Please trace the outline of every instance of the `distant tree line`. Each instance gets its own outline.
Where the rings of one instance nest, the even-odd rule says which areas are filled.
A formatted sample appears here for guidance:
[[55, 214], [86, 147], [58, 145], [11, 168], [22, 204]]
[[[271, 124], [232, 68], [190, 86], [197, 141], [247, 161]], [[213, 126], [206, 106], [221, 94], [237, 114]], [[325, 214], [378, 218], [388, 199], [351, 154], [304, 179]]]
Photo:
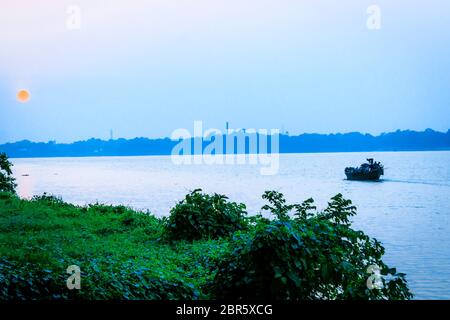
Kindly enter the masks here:
[[[357, 132], [340, 134], [303, 134], [295, 136], [280, 135], [280, 153], [336, 152], [351, 152], [390, 151], [421, 151], [450, 150], [450, 129], [445, 133], [428, 129], [421, 132], [407, 130], [381, 134], [377, 136]], [[151, 155], [170, 155], [174, 146], [179, 142], [168, 138], [158, 139], [139, 138], [129, 139], [102, 140], [92, 138], [88, 140], [71, 143], [58, 143], [51, 141], [46, 143], [40, 142], [32, 142], [27, 140], [0, 145], [0, 152], [5, 152], [12, 158], [35, 157], [68, 157], [91, 156], [128, 156]], [[202, 145], [207, 146], [206, 141]], [[249, 139], [248, 133], [246, 139]]]

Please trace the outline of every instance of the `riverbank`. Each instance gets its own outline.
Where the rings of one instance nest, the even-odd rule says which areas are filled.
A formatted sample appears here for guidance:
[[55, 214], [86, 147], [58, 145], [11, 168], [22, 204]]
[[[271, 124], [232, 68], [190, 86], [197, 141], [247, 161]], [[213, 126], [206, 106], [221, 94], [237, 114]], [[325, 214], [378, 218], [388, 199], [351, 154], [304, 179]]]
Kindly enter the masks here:
[[[109, 206], [98, 204], [80, 207], [46, 195], [29, 200], [23, 200], [11, 194], [0, 194], [0, 299], [214, 299], [218, 298], [233, 299], [255, 297], [290, 299], [303, 299], [308, 297], [346, 299], [350, 298], [375, 299], [386, 297], [392, 299], [404, 299], [410, 297], [403, 274], [385, 265], [381, 260], [384, 250], [378, 242], [350, 228], [345, 217], [352, 212], [348, 203], [337, 199], [329, 210], [316, 216], [308, 216], [309, 207], [297, 207], [299, 214], [306, 214], [296, 220], [286, 217], [278, 193], [265, 197], [273, 207], [266, 207], [276, 215], [273, 220], [243, 217], [245, 206], [228, 202], [225, 197], [207, 196], [197, 191], [189, 195], [172, 210], [170, 218], [157, 218], [147, 212], [138, 212], [122, 206]], [[395, 281], [386, 282], [386, 288], [379, 290], [369, 290], [366, 286], [366, 265], [369, 262], [378, 264], [386, 274], [390, 273]], [[71, 275], [66, 268], [75, 265], [81, 269], [80, 289], [68, 290], [67, 282]], [[245, 296], [245, 287], [249, 290], [249, 296]], [[214, 212], [211, 208], [221, 208]]]
[[[212, 276], [206, 266], [228, 249], [228, 241], [218, 240], [170, 244], [159, 241], [163, 231], [163, 222], [153, 216], [120, 207], [96, 205], [85, 207], [76, 207], [50, 198], [28, 201], [3, 195], [0, 201], [0, 238], [1, 274], [5, 277], [9, 276], [10, 286], [1, 285], [1, 298], [68, 298], [77, 296], [88, 299], [134, 298], [147, 299], [194, 299], [206, 296], [199, 290]], [[67, 290], [66, 280], [69, 276], [65, 269], [71, 265], [79, 265], [82, 273], [81, 290], [77, 292]], [[1, 282], [8, 281], [4, 277]]]

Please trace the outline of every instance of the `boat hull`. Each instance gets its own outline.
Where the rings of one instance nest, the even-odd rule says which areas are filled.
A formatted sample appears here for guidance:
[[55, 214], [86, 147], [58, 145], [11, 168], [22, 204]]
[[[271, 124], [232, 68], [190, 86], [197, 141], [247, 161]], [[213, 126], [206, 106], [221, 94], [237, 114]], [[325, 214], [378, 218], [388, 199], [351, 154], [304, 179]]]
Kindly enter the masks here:
[[347, 180], [369, 181], [375, 181], [379, 180], [382, 173], [378, 171], [373, 171], [365, 173], [357, 172], [345, 172], [346, 176], [347, 176]]

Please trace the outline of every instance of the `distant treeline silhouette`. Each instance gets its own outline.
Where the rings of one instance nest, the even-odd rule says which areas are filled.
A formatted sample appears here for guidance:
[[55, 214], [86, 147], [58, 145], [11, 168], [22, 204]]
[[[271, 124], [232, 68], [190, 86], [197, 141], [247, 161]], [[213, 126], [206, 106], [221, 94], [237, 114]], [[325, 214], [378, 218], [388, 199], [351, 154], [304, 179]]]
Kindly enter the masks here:
[[[303, 134], [296, 136], [280, 135], [279, 146], [280, 153], [342, 152], [399, 151], [427, 151], [450, 150], [450, 129], [445, 133], [428, 129], [421, 132], [407, 130], [403, 131], [399, 130], [389, 133], [384, 133], [377, 136], [357, 132], [341, 134]], [[155, 155], [170, 155], [174, 146], [180, 142], [168, 138], [160, 139], [137, 138], [129, 139], [101, 140], [92, 138], [88, 140], [71, 143], [58, 143], [51, 141], [46, 143], [40, 142], [32, 142], [27, 140], [0, 145], [0, 152], [5, 152], [10, 157], [16, 158], [33, 157], [70, 157], [93, 156], [132, 156]], [[207, 145], [209, 141], [202, 144]]]

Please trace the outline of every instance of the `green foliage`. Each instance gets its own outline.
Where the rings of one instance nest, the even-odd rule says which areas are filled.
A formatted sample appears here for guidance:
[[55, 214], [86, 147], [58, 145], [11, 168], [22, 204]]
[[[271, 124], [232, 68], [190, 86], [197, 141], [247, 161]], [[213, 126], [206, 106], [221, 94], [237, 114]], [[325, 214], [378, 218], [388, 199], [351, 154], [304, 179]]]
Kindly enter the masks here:
[[16, 184], [12, 172], [11, 168], [13, 165], [8, 159], [7, 155], [4, 153], [0, 153], [0, 192], [6, 192], [15, 193]]
[[4, 258], [0, 260], [0, 300], [12, 299], [17, 300], [42, 299], [88, 299], [92, 300], [107, 299], [128, 299], [168, 300], [191, 299], [198, 299], [199, 293], [192, 283], [187, 283], [178, 277], [170, 276], [166, 278], [163, 272], [159, 270], [155, 272], [149, 267], [136, 266], [135, 260], [119, 261], [110, 257], [101, 258], [80, 263], [82, 270], [81, 290], [72, 291], [67, 289], [66, 282], [68, 275], [62, 267], [65, 260], [61, 259], [61, 265], [56, 267], [52, 266], [44, 268], [40, 265], [27, 263], [21, 264], [14, 263]]
[[[0, 192], [0, 300], [11, 299], [199, 299], [204, 295], [199, 289], [210, 275], [210, 264], [218, 258], [210, 260], [203, 258], [204, 267], [197, 263], [202, 252], [210, 252], [213, 257], [226, 248], [226, 244], [212, 242], [199, 244], [170, 246], [159, 241], [164, 227], [163, 221], [146, 212], [137, 212], [122, 206], [110, 206], [97, 204], [84, 207], [80, 207], [65, 203], [53, 196], [44, 194], [29, 201], [20, 199], [10, 194]], [[81, 290], [67, 290], [66, 281], [69, 275], [65, 271], [69, 265], [78, 265], [81, 269]], [[196, 264], [203, 270], [191, 271]], [[194, 274], [198, 278], [191, 278], [188, 274]]]
[[[15, 299], [255, 299], [405, 299], [411, 298], [404, 275], [385, 265], [381, 260], [384, 250], [378, 241], [350, 228], [349, 217], [357, 212], [350, 202], [339, 195], [332, 198], [327, 209], [317, 213], [311, 198], [299, 205], [287, 205], [282, 194], [272, 191], [265, 194], [270, 203], [266, 208], [276, 216], [272, 220], [258, 216], [244, 218], [245, 206], [227, 202], [225, 197], [217, 195], [203, 195], [196, 189], [174, 208], [170, 218], [160, 219], [147, 212], [138, 212], [128, 207], [97, 204], [81, 207], [66, 203], [59, 198], [45, 194], [29, 201], [20, 199], [12, 193], [0, 193], [0, 300]], [[377, 264], [381, 269], [381, 273], [390, 276], [383, 279], [384, 289], [367, 289], [368, 266]], [[67, 275], [66, 270], [69, 265], [78, 265], [81, 269], [81, 290], [68, 290], [66, 286]], [[169, 235], [176, 239], [175, 232], [181, 232], [183, 241], [161, 241]], [[203, 225], [199, 230], [193, 226]], [[174, 221], [176, 228], [170, 229]], [[208, 220], [210, 214], [215, 218]]]
[[[333, 198], [325, 211], [314, 214], [310, 212], [314, 208], [312, 200], [309, 199], [300, 205], [287, 205], [283, 195], [277, 192], [266, 192], [264, 198], [269, 200], [270, 204], [262, 208], [270, 210], [277, 219], [270, 221], [262, 220], [256, 225], [254, 233], [241, 233], [236, 235], [233, 246], [234, 250], [222, 260], [211, 290], [216, 297], [222, 299], [287, 299], [291, 300], [316, 299], [407, 299], [411, 297], [404, 275], [385, 265], [381, 259], [385, 250], [378, 241], [371, 239], [362, 232], [350, 228], [349, 217], [357, 213], [350, 201], [345, 199], [339, 194]], [[370, 265], [376, 265], [381, 269], [383, 289], [368, 289], [367, 280], [371, 275], [366, 272]], [[297, 216], [292, 219], [288, 213], [293, 210]]]
[[283, 221], [288, 221], [291, 219], [290, 214], [293, 210], [295, 215], [299, 219], [305, 219], [312, 215], [310, 210], [314, 210], [317, 208], [313, 205], [314, 201], [312, 198], [306, 200], [301, 204], [295, 204], [287, 205], [284, 197], [282, 193], [275, 191], [267, 191], [263, 194], [262, 198], [268, 201], [270, 205], [263, 205], [262, 210], [270, 211], [278, 220]]
[[227, 196], [216, 194], [210, 195], [201, 193], [201, 189], [196, 189], [189, 194], [172, 209], [166, 227], [166, 234], [169, 239], [174, 240], [185, 240], [190, 241], [204, 239], [216, 239], [222, 237], [227, 236], [236, 231], [246, 229], [246, 223], [245, 217], [246, 213], [246, 209], [245, 205], [227, 201]]

